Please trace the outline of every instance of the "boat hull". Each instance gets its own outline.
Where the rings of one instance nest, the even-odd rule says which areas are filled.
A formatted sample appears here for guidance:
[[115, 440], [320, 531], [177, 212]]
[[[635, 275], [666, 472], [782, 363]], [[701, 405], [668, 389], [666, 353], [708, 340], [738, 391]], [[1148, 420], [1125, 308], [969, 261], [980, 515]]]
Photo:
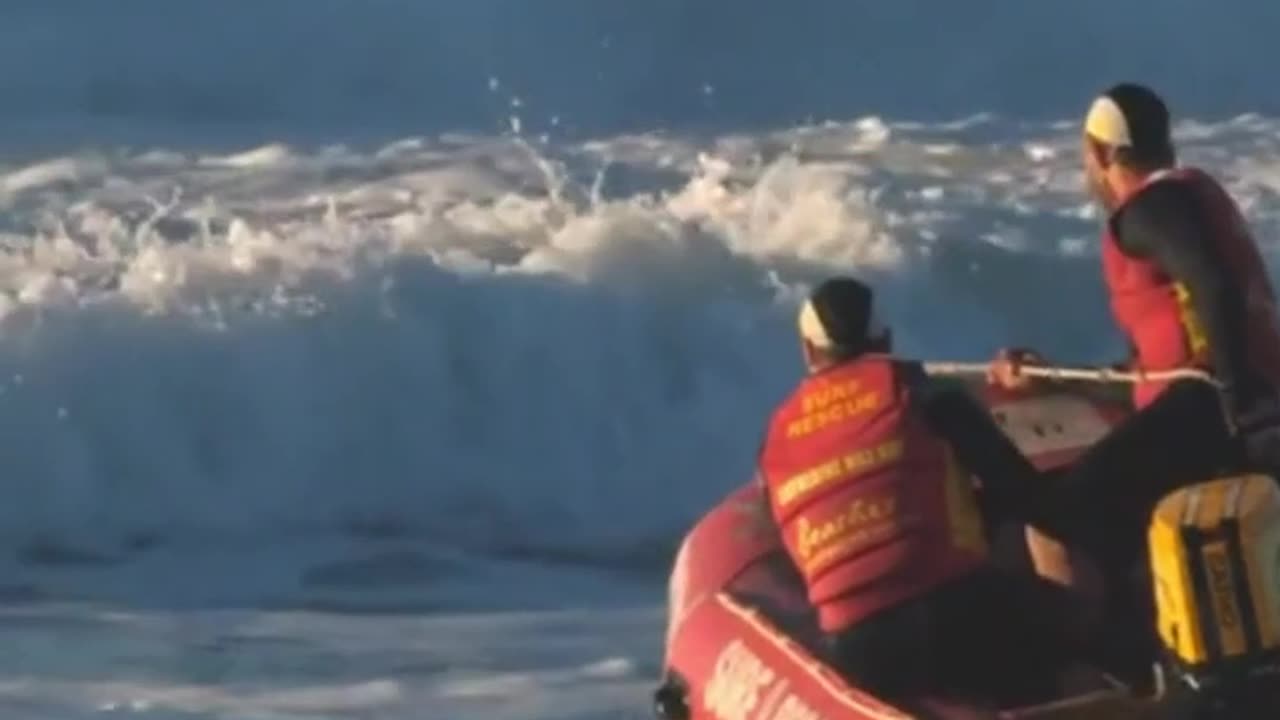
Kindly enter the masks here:
[[[667, 674], [658, 715], [691, 720], [892, 720], [933, 716], [941, 719], [1109, 717], [1103, 705], [1131, 702], [1120, 690], [1094, 677], [1084, 684], [1073, 704], [1087, 703], [1091, 714], [1080, 715], [1078, 709], [1066, 705], [1000, 712], [953, 706], [923, 699], [910, 710], [894, 707], [849, 684], [830, 668], [815, 616], [806, 599], [801, 579], [788, 559], [759, 487], [752, 482], [735, 490], [694, 525], [681, 546], [671, 575], [665, 661]], [[1124, 415], [1121, 409], [1096, 399], [1061, 392], [1037, 395], [988, 390], [988, 406], [1005, 431], [1039, 468], [1048, 470], [1069, 462], [1104, 435]], [[1142, 717], [1130, 706], [1123, 717]]]

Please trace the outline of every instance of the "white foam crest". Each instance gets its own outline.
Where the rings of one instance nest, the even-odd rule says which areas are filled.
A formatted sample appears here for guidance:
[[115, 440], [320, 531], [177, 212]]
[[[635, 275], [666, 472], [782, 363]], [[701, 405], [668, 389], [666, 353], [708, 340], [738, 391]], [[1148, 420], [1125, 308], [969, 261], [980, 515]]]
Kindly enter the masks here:
[[107, 171], [106, 163], [94, 158], [76, 158], [64, 157], [47, 160], [13, 170], [5, 171], [0, 178], [0, 208], [12, 206], [20, 194], [60, 185], [64, 187], [97, 180]]
[[331, 716], [335, 713], [373, 713], [403, 704], [401, 687], [395, 681], [377, 680], [345, 686], [330, 685], [305, 688], [287, 688], [255, 692], [236, 692], [235, 688], [195, 685], [175, 685], [138, 682], [108, 682], [74, 683], [51, 681], [20, 680], [0, 683], [0, 704], [12, 696], [21, 695], [26, 703], [40, 702], [65, 706], [68, 698], [75, 698], [88, 707], [79, 708], [100, 713], [137, 713], [177, 712], [184, 715], [214, 713], [234, 713], [236, 717], [251, 718], [255, 720], [298, 720]]
[[597, 717], [607, 709], [633, 708], [652, 688], [661, 609], [620, 609], [602, 605], [589, 609], [457, 614], [352, 614], [262, 610], [222, 611], [199, 609], [106, 614], [90, 608], [45, 606], [3, 612], [11, 644], [26, 654], [0, 660], [6, 671], [0, 682], [0, 712], [13, 717], [66, 718], [121, 716], [157, 718], [244, 718], [248, 720], [317, 720], [337, 717], [424, 718], [435, 720]]
[[532, 692], [543, 692], [552, 691], [558, 687], [575, 686], [587, 681], [595, 681], [624, 679], [635, 672], [634, 662], [625, 658], [609, 658], [577, 668], [551, 671], [491, 674], [468, 680], [455, 680], [444, 685], [438, 693], [444, 698], [475, 698], [498, 697], [513, 699]]
[[[982, 356], [1010, 339], [1086, 356], [1112, 347], [1102, 298], [1079, 290], [1096, 282], [1094, 222], [1084, 208], [1071, 128], [1014, 126], [1006, 143], [989, 142], [1004, 127], [997, 118], [930, 126], [872, 120], [713, 140], [635, 136], [577, 146], [531, 145], [517, 139], [413, 138], [369, 152], [336, 147], [309, 154], [277, 144], [211, 161], [164, 150], [113, 156], [93, 172], [19, 170], [0, 177], [13, 202], [0, 259], [0, 457], [5, 494], [25, 500], [0, 506], [0, 538], [7, 542], [119, 547], [154, 538], [252, 536], [358, 527], [412, 530], [469, 547], [594, 557], [633, 553], [673, 536], [711, 499], [746, 475], [765, 414], [798, 371], [789, 310], [805, 285], [835, 270], [875, 278], [908, 353]], [[1190, 140], [1184, 156], [1223, 173], [1268, 238], [1276, 223], [1274, 122], [1254, 118]], [[1249, 150], [1220, 158], [1223, 142]]]

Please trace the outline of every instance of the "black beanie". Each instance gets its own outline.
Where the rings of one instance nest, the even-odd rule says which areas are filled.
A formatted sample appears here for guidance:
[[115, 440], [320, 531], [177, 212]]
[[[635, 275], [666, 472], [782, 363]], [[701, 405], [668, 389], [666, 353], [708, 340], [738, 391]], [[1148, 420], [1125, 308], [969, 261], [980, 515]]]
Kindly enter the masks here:
[[1095, 100], [1086, 119], [1086, 129], [1099, 141], [1116, 147], [1130, 147], [1139, 152], [1146, 153], [1167, 151], [1172, 148], [1171, 124], [1168, 110], [1163, 100], [1151, 88], [1133, 83], [1121, 83], [1111, 87]]
[[[837, 277], [825, 281], [814, 289], [801, 313], [801, 333], [816, 345], [855, 349], [864, 346], [873, 328], [873, 292], [867, 285], [848, 277]], [[806, 327], [805, 316], [810, 307], [820, 328]]]

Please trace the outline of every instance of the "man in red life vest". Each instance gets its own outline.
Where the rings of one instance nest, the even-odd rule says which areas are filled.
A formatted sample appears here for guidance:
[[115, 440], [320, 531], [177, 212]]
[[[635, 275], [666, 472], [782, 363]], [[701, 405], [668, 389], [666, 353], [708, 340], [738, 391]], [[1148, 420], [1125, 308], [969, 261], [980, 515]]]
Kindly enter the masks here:
[[[1140, 564], [1145, 548], [1144, 533], [1156, 502], [1170, 491], [1232, 469], [1280, 470], [1276, 439], [1280, 436], [1280, 321], [1268, 272], [1239, 209], [1222, 187], [1201, 169], [1177, 166], [1167, 109], [1156, 93], [1140, 85], [1120, 83], [1094, 100], [1083, 125], [1084, 168], [1091, 192], [1107, 215], [1102, 240], [1102, 269], [1114, 318], [1134, 349], [1130, 367], [1148, 372], [1190, 367], [1209, 371], [1221, 385], [1221, 390], [1203, 381], [1141, 382], [1134, 387], [1132, 399], [1136, 413], [1082, 457], [1072, 471], [1051, 484], [1038, 526], [1090, 555], [1102, 568], [1114, 617], [1135, 617], [1125, 625], [1143, 629], [1145, 635], [1119, 650], [1119, 659], [1139, 672], [1151, 655], [1149, 589], [1131, 594], [1127, 577]], [[1026, 351], [1003, 351], [992, 366], [992, 380], [1011, 388], [1027, 384], [1020, 367], [1040, 360]]]
[[[988, 562], [988, 516], [1014, 516], [1038, 483], [1037, 472], [978, 404], [962, 389], [934, 385], [919, 364], [891, 358], [891, 335], [874, 320], [871, 289], [851, 278], [835, 278], [820, 285], [801, 309], [798, 322], [808, 374], [772, 416], [760, 454], [760, 477], [785, 545], [804, 581], [837, 663], [858, 684], [885, 698], [900, 699], [934, 693], [1023, 701], [1048, 690], [1061, 648], [1049, 639], [1060, 618], [1047, 618], [1050, 588], [1033, 577], [996, 572]], [[984, 482], [975, 496], [973, 474]]]

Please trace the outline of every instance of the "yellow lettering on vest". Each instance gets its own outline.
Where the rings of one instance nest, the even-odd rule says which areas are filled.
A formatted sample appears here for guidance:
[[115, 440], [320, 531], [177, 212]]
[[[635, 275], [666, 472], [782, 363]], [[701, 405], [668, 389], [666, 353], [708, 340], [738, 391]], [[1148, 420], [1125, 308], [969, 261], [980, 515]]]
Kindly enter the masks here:
[[777, 503], [781, 508], [791, 504], [800, 496], [822, 485], [841, 474], [841, 460], [837, 458], [823, 463], [803, 471], [783, 482], [777, 491]]
[[834, 562], [855, 552], [857, 549], [871, 545], [879, 537], [886, 534], [884, 527], [880, 527], [875, 534], [871, 528], [863, 528], [853, 532], [833, 543], [824, 547], [808, 558], [802, 560], [802, 570], [805, 575], [810, 576], [829, 566]]
[[836, 384], [822, 383], [806, 391], [801, 399], [802, 413], [807, 414], [819, 411], [831, 404], [853, 397], [861, 389], [861, 383], [855, 379]]
[[814, 416], [811, 414], [806, 414], [795, 420], [788, 423], [786, 431], [786, 438], [792, 439], [804, 436], [812, 431], [812, 420]]
[[[824, 397], [824, 403], [811, 402], [807, 395], [803, 400], [804, 414], [788, 423], [786, 430], [786, 437], [792, 439], [805, 436], [832, 425], [881, 408], [881, 394], [875, 390], [857, 395], [846, 393], [838, 386], [832, 389], [832, 393]], [[849, 386], [856, 388], [856, 382]]]
[[848, 477], [879, 469], [900, 459], [903, 454], [904, 444], [901, 438], [893, 438], [870, 448], [858, 450], [827, 461], [802, 471], [783, 481], [776, 492], [776, 504], [780, 507], [787, 507], [809, 493], [826, 485], [834, 480]]
[[844, 556], [881, 538], [897, 528], [897, 498], [891, 495], [855, 499], [836, 515], [816, 523], [803, 515], [797, 520], [795, 546], [803, 571], [809, 573], [839, 557]]

